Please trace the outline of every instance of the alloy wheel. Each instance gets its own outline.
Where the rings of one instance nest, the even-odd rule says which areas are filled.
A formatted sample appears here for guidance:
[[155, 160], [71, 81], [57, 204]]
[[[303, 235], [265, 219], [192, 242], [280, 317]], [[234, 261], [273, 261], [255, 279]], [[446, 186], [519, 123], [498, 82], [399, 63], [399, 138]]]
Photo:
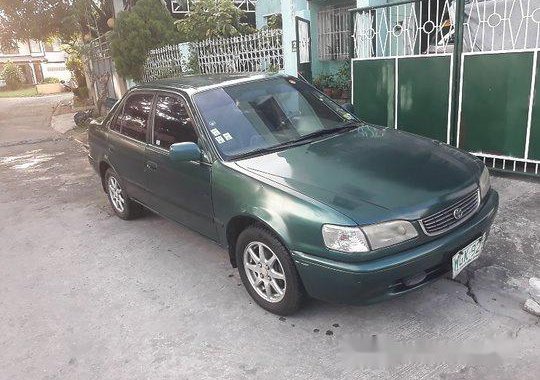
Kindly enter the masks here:
[[118, 181], [114, 176], [110, 176], [108, 180], [108, 185], [109, 195], [112, 203], [115, 208], [118, 212], [123, 213], [125, 209], [125, 198], [121, 187]]
[[243, 259], [244, 268], [248, 279], [251, 285], [260, 297], [269, 302], [276, 303], [282, 300], [285, 295], [286, 289], [286, 279], [282, 264], [279, 259], [272, 250], [265, 244], [261, 242], [255, 241], [248, 244], [244, 250]]

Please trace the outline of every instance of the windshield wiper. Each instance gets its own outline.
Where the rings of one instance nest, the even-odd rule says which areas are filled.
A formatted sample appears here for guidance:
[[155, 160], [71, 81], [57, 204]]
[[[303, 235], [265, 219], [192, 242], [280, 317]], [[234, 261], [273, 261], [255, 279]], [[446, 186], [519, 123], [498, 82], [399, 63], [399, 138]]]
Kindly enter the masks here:
[[239, 154], [234, 156], [233, 159], [239, 159], [260, 155], [277, 151], [288, 148], [288, 147], [293, 146], [296, 141], [288, 141], [290, 142], [286, 142], [275, 145], [270, 147], [264, 148], [259, 149], [244, 153]]
[[353, 128], [355, 128], [361, 125], [361, 123], [355, 120], [349, 120], [339, 125], [339, 127], [328, 129], [322, 129], [304, 136], [298, 139], [293, 141], [293, 143], [301, 142], [325, 135], [341, 133]]
[[261, 155], [285, 149], [290, 147], [302, 145], [315, 138], [320, 137], [325, 135], [341, 133], [348, 130], [356, 127], [361, 126], [361, 122], [354, 120], [349, 120], [339, 125], [339, 127], [328, 129], [322, 129], [318, 131], [308, 134], [297, 139], [282, 143], [266, 148], [259, 149], [234, 156], [233, 160], [234, 159], [240, 159], [258, 155]]

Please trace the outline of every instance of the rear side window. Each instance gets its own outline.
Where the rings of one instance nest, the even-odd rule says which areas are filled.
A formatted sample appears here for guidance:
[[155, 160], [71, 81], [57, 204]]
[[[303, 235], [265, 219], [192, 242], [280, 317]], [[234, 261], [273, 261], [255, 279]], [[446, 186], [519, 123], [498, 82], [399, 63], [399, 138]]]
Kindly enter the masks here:
[[181, 99], [176, 97], [163, 95], [158, 95], [155, 112], [154, 121], [153, 144], [168, 150], [173, 143], [186, 142], [197, 142], [197, 135], [194, 128], [193, 121], [187, 109], [185, 102]]
[[146, 141], [146, 134], [148, 126], [148, 121], [151, 109], [153, 98], [153, 94], [133, 94], [126, 100], [122, 114], [117, 117], [111, 124], [111, 129], [118, 131], [122, 134], [140, 141]]

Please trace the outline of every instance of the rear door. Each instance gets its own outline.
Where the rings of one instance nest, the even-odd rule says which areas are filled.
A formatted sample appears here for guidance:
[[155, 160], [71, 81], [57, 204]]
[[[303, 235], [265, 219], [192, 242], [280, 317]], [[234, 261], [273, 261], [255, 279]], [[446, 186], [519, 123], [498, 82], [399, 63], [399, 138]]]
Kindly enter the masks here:
[[211, 196], [211, 164], [204, 160], [185, 162], [172, 162], [169, 157], [169, 148], [173, 143], [188, 142], [198, 143], [203, 151], [191, 112], [184, 98], [179, 95], [168, 93], [157, 93], [156, 98], [150, 143], [146, 148], [147, 186], [151, 194], [149, 206], [161, 214], [193, 229], [215, 240], [217, 235], [213, 219], [213, 212]]
[[131, 198], [134, 198], [142, 202], [146, 202], [148, 195], [146, 189], [146, 169], [145, 150], [147, 143], [147, 135], [149, 132], [149, 122], [154, 96], [152, 93], [142, 92], [134, 92], [125, 99], [122, 110], [118, 114], [111, 122], [108, 143], [108, 153], [109, 162], [123, 180], [125, 189]]

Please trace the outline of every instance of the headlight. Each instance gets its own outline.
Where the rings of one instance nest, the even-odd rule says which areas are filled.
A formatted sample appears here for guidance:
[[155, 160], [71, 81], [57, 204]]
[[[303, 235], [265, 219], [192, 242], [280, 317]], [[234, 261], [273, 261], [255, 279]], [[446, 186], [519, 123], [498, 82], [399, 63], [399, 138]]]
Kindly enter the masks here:
[[411, 223], [407, 221], [391, 221], [388, 222], [362, 227], [362, 229], [365, 233], [368, 239], [372, 249], [376, 249], [393, 245], [414, 238], [419, 234]]
[[331, 225], [323, 225], [322, 232], [324, 242], [327, 248], [338, 251], [351, 253], [354, 252], [366, 252], [370, 250], [366, 239], [362, 231], [359, 227], [351, 227]]
[[484, 165], [484, 168], [479, 180], [479, 185], [481, 198], [482, 200], [489, 191], [491, 186], [490, 181], [490, 174], [488, 169]]
[[377, 249], [393, 245], [413, 238], [419, 235], [411, 223], [406, 221], [392, 221], [361, 227], [352, 227], [329, 225], [324, 225], [322, 229], [323, 240], [327, 248], [338, 251], [350, 253], [357, 252], [367, 252], [371, 249]]

